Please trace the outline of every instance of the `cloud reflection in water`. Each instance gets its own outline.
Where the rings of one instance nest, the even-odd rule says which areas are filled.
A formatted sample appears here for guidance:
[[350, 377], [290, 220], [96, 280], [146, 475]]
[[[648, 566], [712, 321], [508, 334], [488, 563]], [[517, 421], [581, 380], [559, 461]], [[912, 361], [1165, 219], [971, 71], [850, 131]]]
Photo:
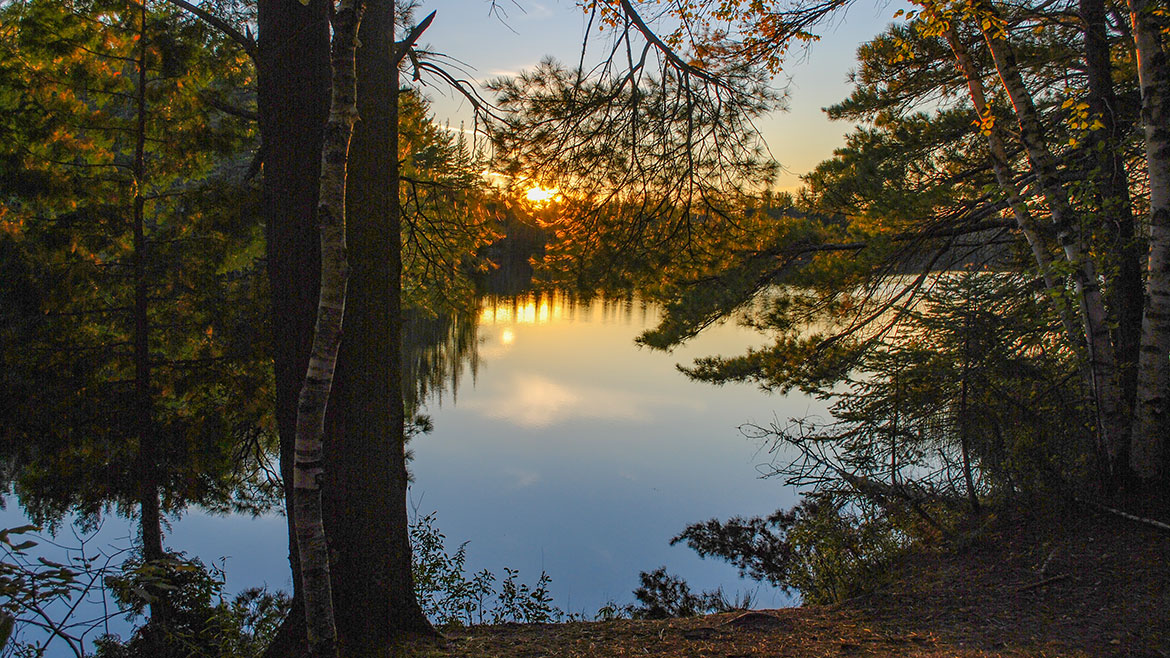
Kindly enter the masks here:
[[627, 422], [644, 423], [652, 421], [656, 411], [666, 407], [696, 407], [695, 401], [684, 402], [670, 397], [635, 391], [624, 391], [607, 388], [560, 383], [542, 375], [527, 373], [513, 373], [510, 385], [499, 387], [494, 395], [470, 400], [464, 404], [465, 408], [474, 410], [486, 417], [506, 421], [527, 429], [541, 429], [583, 418], [615, 420]]

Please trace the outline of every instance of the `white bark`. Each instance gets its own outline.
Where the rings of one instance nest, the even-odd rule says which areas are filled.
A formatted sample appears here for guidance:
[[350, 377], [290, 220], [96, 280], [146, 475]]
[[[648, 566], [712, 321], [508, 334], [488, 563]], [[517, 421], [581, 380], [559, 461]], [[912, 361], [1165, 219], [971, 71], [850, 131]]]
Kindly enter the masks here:
[[331, 108], [323, 142], [318, 214], [320, 225], [321, 264], [320, 295], [311, 356], [299, 400], [295, 442], [294, 493], [296, 532], [301, 567], [309, 648], [313, 656], [328, 657], [337, 656], [337, 636], [333, 608], [328, 546], [325, 533], [321, 503], [324, 422], [340, 345], [348, 276], [345, 233], [345, 186], [349, 144], [357, 117], [355, 59], [356, 39], [364, 3], [359, 0], [341, 0], [333, 15]]
[[1153, 7], [1149, 0], [1128, 0], [1137, 55], [1142, 102], [1142, 116], [1150, 187], [1149, 252], [1146, 293], [1139, 360], [1136, 418], [1130, 446], [1129, 465], [1135, 475], [1144, 482], [1154, 483], [1164, 476], [1165, 440], [1170, 424], [1167, 412], [1167, 395], [1170, 390], [1170, 126], [1167, 105], [1170, 100], [1170, 76], [1158, 29], [1150, 13]]
[[1068, 262], [1072, 265], [1086, 341], [1103, 446], [1112, 476], [1125, 464], [1120, 460], [1128, 441], [1129, 429], [1122, 415], [1121, 393], [1114, 349], [1108, 329], [1108, 321], [1095, 264], [1084, 251], [1077, 218], [1070, 204], [1067, 191], [1059, 175], [1055, 157], [1046, 144], [1042, 122], [1019, 70], [1012, 47], [1005, 39], [1001, 19], [988, 0], [976, 0], [983, 36], [990, 50], [1000, 79], [1007, 92], [1016, 116], [1027, 158], [1036, 177], [1052, 218], [1057, 238]]

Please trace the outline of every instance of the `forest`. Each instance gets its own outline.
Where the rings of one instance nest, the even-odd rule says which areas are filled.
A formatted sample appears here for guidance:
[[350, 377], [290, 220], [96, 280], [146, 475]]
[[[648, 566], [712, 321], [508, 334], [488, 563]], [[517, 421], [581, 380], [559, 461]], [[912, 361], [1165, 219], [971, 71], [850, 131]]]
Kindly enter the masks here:
[[[679, 376], [714, 386], [741, 384], [823, 400], [831, 413], [739, 426], [763, 456], [762, 475], [795, 490], [799, 502], [766, 515], [695, 520], [670, 541], [734, 566], [742, 578], [780, 588], [814, 611], [889, 590], [898, 562], [925, 548], [959, 555], [1026, 509], [1086, 536], [1117, 523], [1145, 536], [1132, 565], [1145, 579], [1133, 638], [1074, 655], [1166, 655], [1170, 544], [1170, 77], [1170, 9], [1163, 0], [913, 0], [858, 49], [848, 96], [824, 110], [848, 132], [842, 145], [786, 192], [775, 186], [778, 165], [757, 125], [786, 106], [785, 68], [851, 7], [851, 0], [578, 0], [560, 8], [584, 16], [578, 62], [546, 58], [533, 68], [479, 83], [426, 37], [446, 8], [398, 0], [0, 0], [0, 503], [18, 506], [30, 523], [0, 530], [0, 656], [436, 656], [445, 634], [486, 624], [612, 623], [740, 612], [753, 602], [691, 589], [664, 569], [642, 572], [635, 605], [608, 604], [592, 616], [557, 609], [547, 573], [527, 584], [514, 571], [466, 573], [466, 544], [450, 551], [437, 523], [408, 504], [414, 446], [435, 429], [426, 401], [475, 357], [475, 318], [487, 296], [558, 290], [581, 299], [636, 299], [662, 311], [636, 344], [667, 353], [728, 322], [766, 336], [764, 345], [679, 364]], [[172, 522], [187, 512], [283, 516], [290, 590], [227, 592], [222, 574], [167, 541]], [[132, 545], [117, 555], [57, 562], [35, 553], [45, 537], [69, 527], [84, 534], [117, 517], [133, 523]], [[135, 624], [123, 638], [74, 613], [96, 594]], [[475, 125], [457, 130], [433, 116], [439, 89], [469, 106]], [[1059, 552], [1045, 544], [1038, 579], [1015, 594], [1074, 579], [1045, 571]], [[550, 655], [626, 655], [552, 646]], [[1089, 601], [1117, 594], [1085, 589]], [[476, 10], [505, 12], [494, 0]]]

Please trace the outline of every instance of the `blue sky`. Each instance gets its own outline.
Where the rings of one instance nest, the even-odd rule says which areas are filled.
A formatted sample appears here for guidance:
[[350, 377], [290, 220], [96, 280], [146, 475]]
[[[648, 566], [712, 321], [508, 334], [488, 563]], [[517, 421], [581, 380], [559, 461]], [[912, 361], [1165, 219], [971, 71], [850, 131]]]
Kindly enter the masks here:
[[[861, 0], [820, 31], [822, 39], [804, 53], [796, 53], [776, 82], [778, 86], [789, 85], [789, 111], [777, 113], [758, 124], [775, 159], [785, 168], [777, 182], [777, 188], [789, 190], [799, 185], [798, 176], [830, 156], [850, 129], [848, 124], [829, 121], [820, 109], [845, 98], [851, 89], [846, 77], [854, 64], [856, 47], [882, 30], [892, 19], [894, 12], [905, 4], [897, 0]], [[437, 18], [422, 40], [430, 49], [443, 52], [463, 63], [466, 78], [482, 79], [511, 74], [535, 65], [542, 57], [550, 55], [564, 61], [576, 61], [585, 27], [585, 14], [572, 0], [501, 0], [497, 2], [503, 16], [490, 14], [490, 0], [431, 0], [422, 3], [418, 16], [437, 9]], [[436, 118], [456, 126], [470, 123], [471, 113], [466, 103], [437, 88], [430, 88], [427, 93], [433, 99]]]

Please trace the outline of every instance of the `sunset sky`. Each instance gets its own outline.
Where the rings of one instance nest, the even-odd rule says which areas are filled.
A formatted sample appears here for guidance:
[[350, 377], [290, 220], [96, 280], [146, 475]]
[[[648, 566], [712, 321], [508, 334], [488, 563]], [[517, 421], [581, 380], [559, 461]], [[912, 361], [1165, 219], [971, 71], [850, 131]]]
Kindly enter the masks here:
[[[862, 0], [820, 32], [823, 38], [804, 55], [797, 53], [777, 82], [779, 86], [788, 81], [789, 111], [778, 113], [759, 123], [773, 156], [784, 168], [777, 182], [777, 188], [788, 191], [799, 186], [798, 176], [830, 156], [851, 126], [828, 120], [820, 109], [843, 99], [851, 90], [846, 78], [854, 63], [855, 48], [887, 25], [903, 2], [883, 0]], [[436, 19], [422, 41], [432, 50], [443, 52], [462, 62], [466, 78], [481, 80], [515, 73], [535, 65], [542, 57], [550, 55], [562, 61], [577, 61], [585, 28], [585, 15], [572, 0], [506, 0], [498, 0], [504, 17], [489, 14], [489, 0], [434, 0], [424, 3], [421, 12], [438, 11]], [[471, 124], [469, 107], [446, 91], [433, 86], [426, 91], [433, 101], [436, 118], [455, 127]]]

